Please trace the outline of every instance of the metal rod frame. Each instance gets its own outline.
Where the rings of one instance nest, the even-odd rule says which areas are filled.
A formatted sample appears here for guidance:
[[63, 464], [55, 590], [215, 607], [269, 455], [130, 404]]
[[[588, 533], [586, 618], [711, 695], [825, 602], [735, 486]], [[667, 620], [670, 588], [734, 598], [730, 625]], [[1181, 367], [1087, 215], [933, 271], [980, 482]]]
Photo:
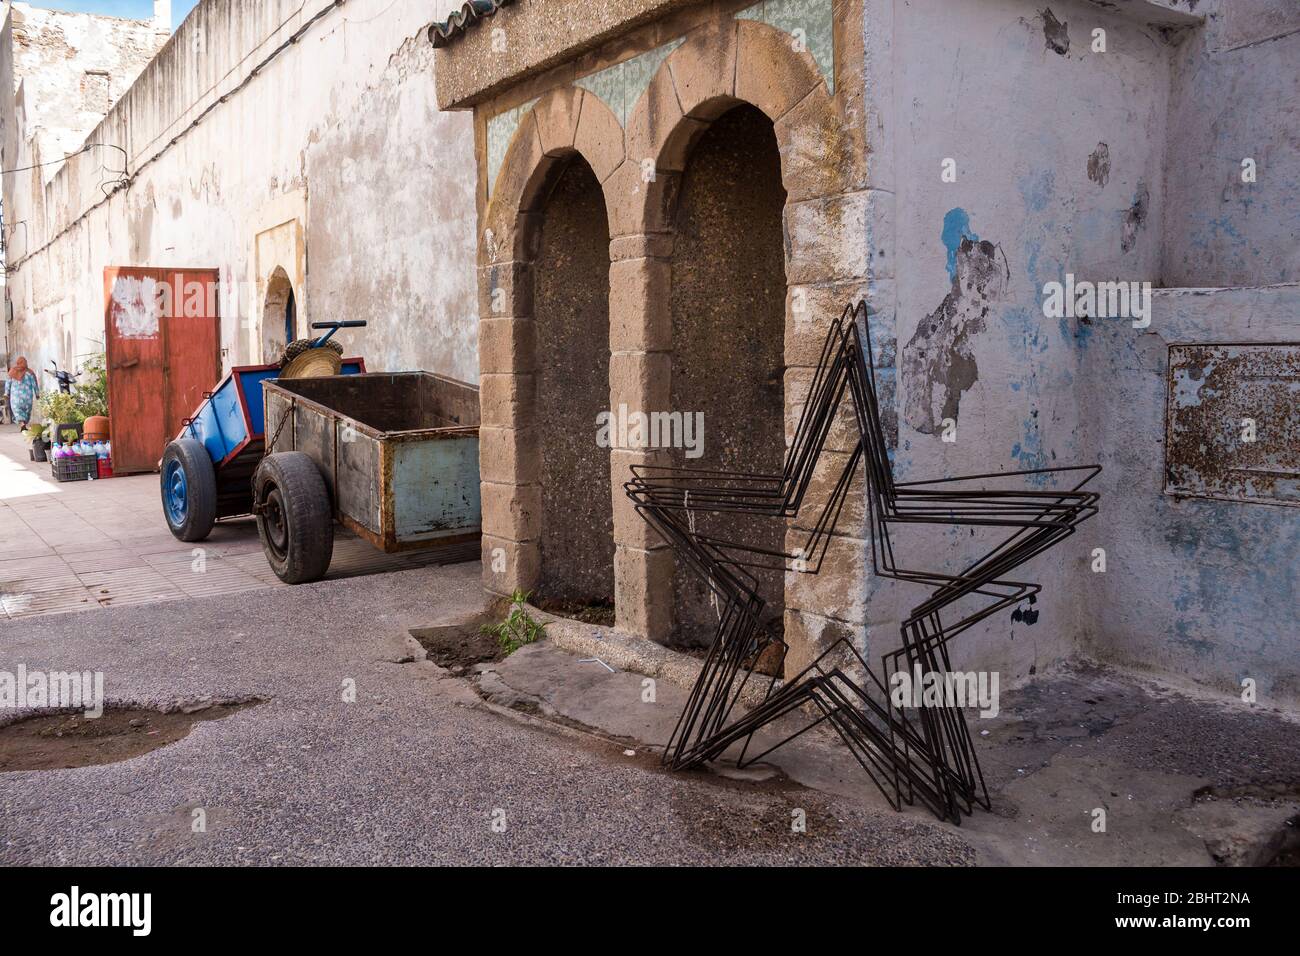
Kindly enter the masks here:
[[[954, 637], [1001, 610], [1035, 600], [1041, 585], [1010, 578], [1016, 568], [1072, 535], [1079, 524], [1097, 513], [1099, 494], [1081, 489], [1101, 471], [1100, 464], [980, 474], [927, 481], [895, 482], [880, 413], [869, 327], [870, 309], [861, 301], [848, 305], [830, 329], [781, 474], [763, 474], [637, 464], [624, 488], [636, 509], [718, 599], [719, 624], [707, 657], [665, 750], [664, 764], [682, 770], [719, 758], [731, 745], [744, 741], [738, 762], [744, 767], [824, 722], [833, 728], [894, 809], [919, 802], [940, 818], [958, 823], [977, 806], [990, 810], [989, 796], [963, 711], [951, 701], [902, 708], [893, 702], [886, 682], [899, 671], [944, 679], [951, 669], [948, 644]], [[879, 671], [873, 669], [849, 638], [840, 638], [799, 673], [783, 681], [772, 676], [757, 707], [737, 708], [760, 655], [775, 644], [783, 667], [789, 645], [760, 626], [764, 606], [751, 568], [818, 574], [859, 465], [864, 468], [873, 572], [878, 576], [929, 586], [932, 593], [901, 622], [901, 647], [881, 655]], [[696, 531], [696, 515], [733, 513], [787, 520], [799, 514], [831, 430], [847, 402], [859, 439], [802, 547], [782, 552]], [[956, 574], [898, 563], [890, 530], [920, 524], [1009, 530], [1010, 534]], [[789, 714], [810, 721], [778, 742], [748, 757], [755, 733]], [[1007, 487], [1006, 478], [1027, 486], [1030, 475], [1076, 482], [1067, 490]], [[961, 613], [952, 606], [968, 598], [979, 606]]]

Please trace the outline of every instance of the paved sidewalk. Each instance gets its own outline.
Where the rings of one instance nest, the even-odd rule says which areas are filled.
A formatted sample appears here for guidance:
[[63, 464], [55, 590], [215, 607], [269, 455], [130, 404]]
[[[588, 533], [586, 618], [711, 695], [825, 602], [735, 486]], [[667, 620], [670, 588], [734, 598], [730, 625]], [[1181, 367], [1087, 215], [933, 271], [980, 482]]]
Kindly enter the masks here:
[[[140, 475], [100, 481], [58, 483], [52, 478], [49, 464], [30, 462], [28, 449], [15, 426], [0, 426], [0, 607], [9, 619], [281, 587], [265, 560], [252, 518], [219, 522], [208, 539], [198, 545], [178, 541], [169, 532], [162, 513], [157, 475]], [[426, 566], [446, 560], [429, 552], [387, 555], [337, 525], [330, 579]]]

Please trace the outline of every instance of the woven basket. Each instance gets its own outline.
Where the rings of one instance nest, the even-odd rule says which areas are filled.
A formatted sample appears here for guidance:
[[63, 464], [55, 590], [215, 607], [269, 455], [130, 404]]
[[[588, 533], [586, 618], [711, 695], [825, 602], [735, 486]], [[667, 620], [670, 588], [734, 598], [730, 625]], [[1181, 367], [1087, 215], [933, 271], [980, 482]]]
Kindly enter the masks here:
[[315, 348], [305, 352], [290, 361], [281, 371], [279, 378], [294, 379], [338, 375], [341, 369], [342, 361], [339, 354], [329, 348]]

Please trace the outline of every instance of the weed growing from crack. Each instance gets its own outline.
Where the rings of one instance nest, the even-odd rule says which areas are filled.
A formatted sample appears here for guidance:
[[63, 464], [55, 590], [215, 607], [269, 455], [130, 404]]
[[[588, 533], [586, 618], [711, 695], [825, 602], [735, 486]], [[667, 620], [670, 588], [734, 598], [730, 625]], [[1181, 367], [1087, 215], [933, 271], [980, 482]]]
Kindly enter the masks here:
[[483, 625], [481, 629], [486, 634], [495, 638], [507, 657], [523, 646], [532, 643], [545, 636], [544, 626], [532, 618], [527, 611], [526, 604], [532, 593], [515, 590], [512, 595], [509, 613], [503, 621], [494, 625]]

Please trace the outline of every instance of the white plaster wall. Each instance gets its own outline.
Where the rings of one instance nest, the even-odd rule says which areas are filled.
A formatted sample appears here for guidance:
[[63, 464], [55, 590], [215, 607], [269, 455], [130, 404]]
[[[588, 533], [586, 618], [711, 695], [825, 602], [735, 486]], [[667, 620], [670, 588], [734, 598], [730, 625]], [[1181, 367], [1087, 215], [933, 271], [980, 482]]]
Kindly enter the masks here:
[[[1234, 691], [1251, 676], [1266, 703], [1300, 700], [1300, 648], [1294, 643], [1300, 510], [1281, 506], [1173, 498], [1162, 494], [1167, 355], [1170, 342], [1300, 342], [1300, 295], [1294, 285], [1251, 287], [1294, 280], [1297, 260], [1298, 102], [1300, 8], [1284, 0], [1246, 0], [1237, 6], [1210, 0], [1169, 0], [1172, 27], [1145, 22], [1160, 11], [1136, 1], [1115, 14], [1103, 3], [911, 0], [872, 0], [866, 8], [866, 56], [872, 148], [872, 187], [894, 192], [895, 202], [876, 209], [871, 221], [875, 302], [897, 340], [900, 420], [896, 472], [911, 479], [1099, 461], [1102, 513], [1065, 544], [1028, 564], [1020, 577], [1045, 585], [1037, 625], [1014, 624], [1004, 616], [955, 641], [956, 662], [1017, 678], [1079, 651]], [[978, 378], [961, 396], [956, 444], [946, 444], [908, 422], [908, 397], [929, 394], [934, 384], [907, 363], [907, 345], [951, 290], [943, 223], [953, 209], [964, 210], [973, 233], [995, 244], [1009, 275], [990, 298], [982, 329], [969, 336]], [[1042, 313], [1042, 285], [1070, 273], [1079, 278], [1247, 288], [1156, 290], [1150, 330], [1121, 319], [1048, 319]], [[870, 582], [872, 652], [896, 646], [897, 619], [919, 596], [898, 585]], [[967, 532], [904, 537], [900, 553], [949, 555], [953, 567], [976, 552]], [[1063, 56], [1047, 48], [1042, 10], [1068, 25], [1071, 49]], [[1105, 142], [1111, 167], [1104, 185], [1088, 172], [1088, 157]], [[1240, 188], [1240, 158], [1255, 154], [1262, 174], [1256, 189]], [[1141, 183], [1148, 189], [1143, 225], [1125, 228]], [[1088, 47], [1094, 27], [1106, 29], [1108, 53], [1095, 55]], [[940, 182], [940, 162], [956, 159], [957, 183]], [[1107, 573], [1091, 572], [1094, 547], [1107, 550]], [[1188, 12], [1206, 17], [1202, 26], [1185, 26]]]
[[[1170, 199], [1164, 221], [1166, 252], [1163, 277], [1167, 286], [1249, 286], [1300, 281], [1300, 3], [1295, 0], [1203, 0], [1195, 11], [1206, 16], [1205, 26], [1180, 48], [1175, 58], [1168, 147], [1167, 182]], [[1255, 159], [1257, 180], [1252, 185], [1242, 182], [1242, 159]]]
[[[49, 10], [22, 3], [4, 3], [2, 12], [10, 24], [3, 77], [6, 86], [22, 84], [27, 110], [24, 118], [26, 135], [38, 137], [41, 162], [77, 149], [106, 112], [106, 106], [86, 89], [87, 72], [107, 74], [107, 100], [109, 105], [121, 96], [165, 42], [167, 34], [158, 32], [150, 21]], [[40, 171], [46, 183], [58, 172], [58, 164]], [[6, 167], [19, 164], [7, 161]]]
[[[204, 0], [92, 137], [130, 145], [132, 185], [104, 199], [97, 163], [73, 159], [46, 190], [24, 190], [22, 180], [5, 184], [13, 212], [36, 223], [28, 252], [12, 245], [10, 282], [16, 322], [11, 348], [43, 364], [52, 356], [65, 363], [103, 347], [103, 269], [107, 266], [212, 267], [221, 269], [224, 365], [261, 360], [250, 348], [260, 310], [250, 287], [256, 234], [281, 222], [290, 197], [305, 195], [306, 287], [295, 290], [302, 319], [366, 318], [371, 328], [342, 338], [350, 352], [364, 354], [371, 369], [427, 368], [473, 382], [477, 377], [474, 258], [473, 139], [470, 115], [439, 113], [433, 106], [433, 72], [423, 33], [431, 14], [419, 4], [350, 0], [324, 17], [241, 88], [253, 68], [318, 12], [333, 5], [325, 1], [238, 0]], [[198, 126], [185, 129], [211, 105]]]
[[[1052, 2], [1049, 9], [1066, 25], [1071, 45], [1064, 56], [1047, 47], [1043, 5], [1005, 0], [914, 0], [868, 5], [868, 70], [892, 64], [890, 103], [877, 106], [875, 187], [894, 182], [894, 268], [877, 266], [894, 301], [899, 367], [900, 429], [895, 472], [901, 480], [1090, 463], [1098, 456], [1086, 428], [1089, 412], [1076, 387], [1081, 362], [1093, 345], [1093, 329], [1074, 320], [1043, 317], [1042, 286], [1071, 272], [1086, 279], [1158, 280], [1170, 44], [1153, 28], [1086, 3]], [[969, 353], [978, 372], [971, 386], [960, 393], [955, 444], [920, 430], [908, 402], [944, 386], [908, 367], [908, 345], [953, 289], [948, 261], [958, 219], [996, 248], [998, 281], [969, 328]], [[1027, 565], [1019, 578], [1044, 584], [1035, 625], [1013, 624], [1007, 611], [954, 642], [957, 663], [999, 670], [1005, 679], [1019, 678], [1076, 651], [1088, 581], [1088, 556], [1102, 530], [1086, 523], [1078, 535]], [[900, 550], [923, 562], [945, 553], [953, 570], [993, 544], [995, 536], [950, 528], [938, 542], [931, 531], [904, 536]], [[1102, 142], [1108, 145], [1110, 171], [1103, 184], [1088, 177], [1088, 160]], [[893, 616], [920, 601], [925, 592], [888, 585]], [[1144, 223], [1134, 229], [1130, 249], [1123, 248], [1124, 222], [1144, 189]], [[873, 651], [897, 644], [896, 633], [883, 623], [872, 632]], [[1107, 53], [1092, 53], [1092, 29], [1106, 29]], [[956, 183], [941, 182], [941, 163], [956, 160]], [[1031, 482], [1018, 487], [1064, 487]], [[889, 29], [887, 43], [874, 30]]]
[[1208, 683], [1228, 693], [1240, 693], [1243, 678], [1255, 680], [1260, 704], [1274, 706], [1300, 701], [1300, 645], [1297, 641], [1297, 597], [1300, 587], [1300, 507], [1191, 498], [1179, 499], [1164, 495], [1164, 446], [1169, 345], [1183, 343], [1271, 343], [1300, 340], [1300, 284], [1259, 288], [1162, 290], [1155, 295], [1151, 329], [1135, 330], [1123, 322], [1101, 325], [1087, 356], [1079, 393], [1095, 426], [1095, 442], [1102, 464], [1102, 507], [1094, 537], [1107, 546], [1107, 573], [1091, 576], [1094, 589], [1080, 621], [1084, 647], [1100, 658]]

